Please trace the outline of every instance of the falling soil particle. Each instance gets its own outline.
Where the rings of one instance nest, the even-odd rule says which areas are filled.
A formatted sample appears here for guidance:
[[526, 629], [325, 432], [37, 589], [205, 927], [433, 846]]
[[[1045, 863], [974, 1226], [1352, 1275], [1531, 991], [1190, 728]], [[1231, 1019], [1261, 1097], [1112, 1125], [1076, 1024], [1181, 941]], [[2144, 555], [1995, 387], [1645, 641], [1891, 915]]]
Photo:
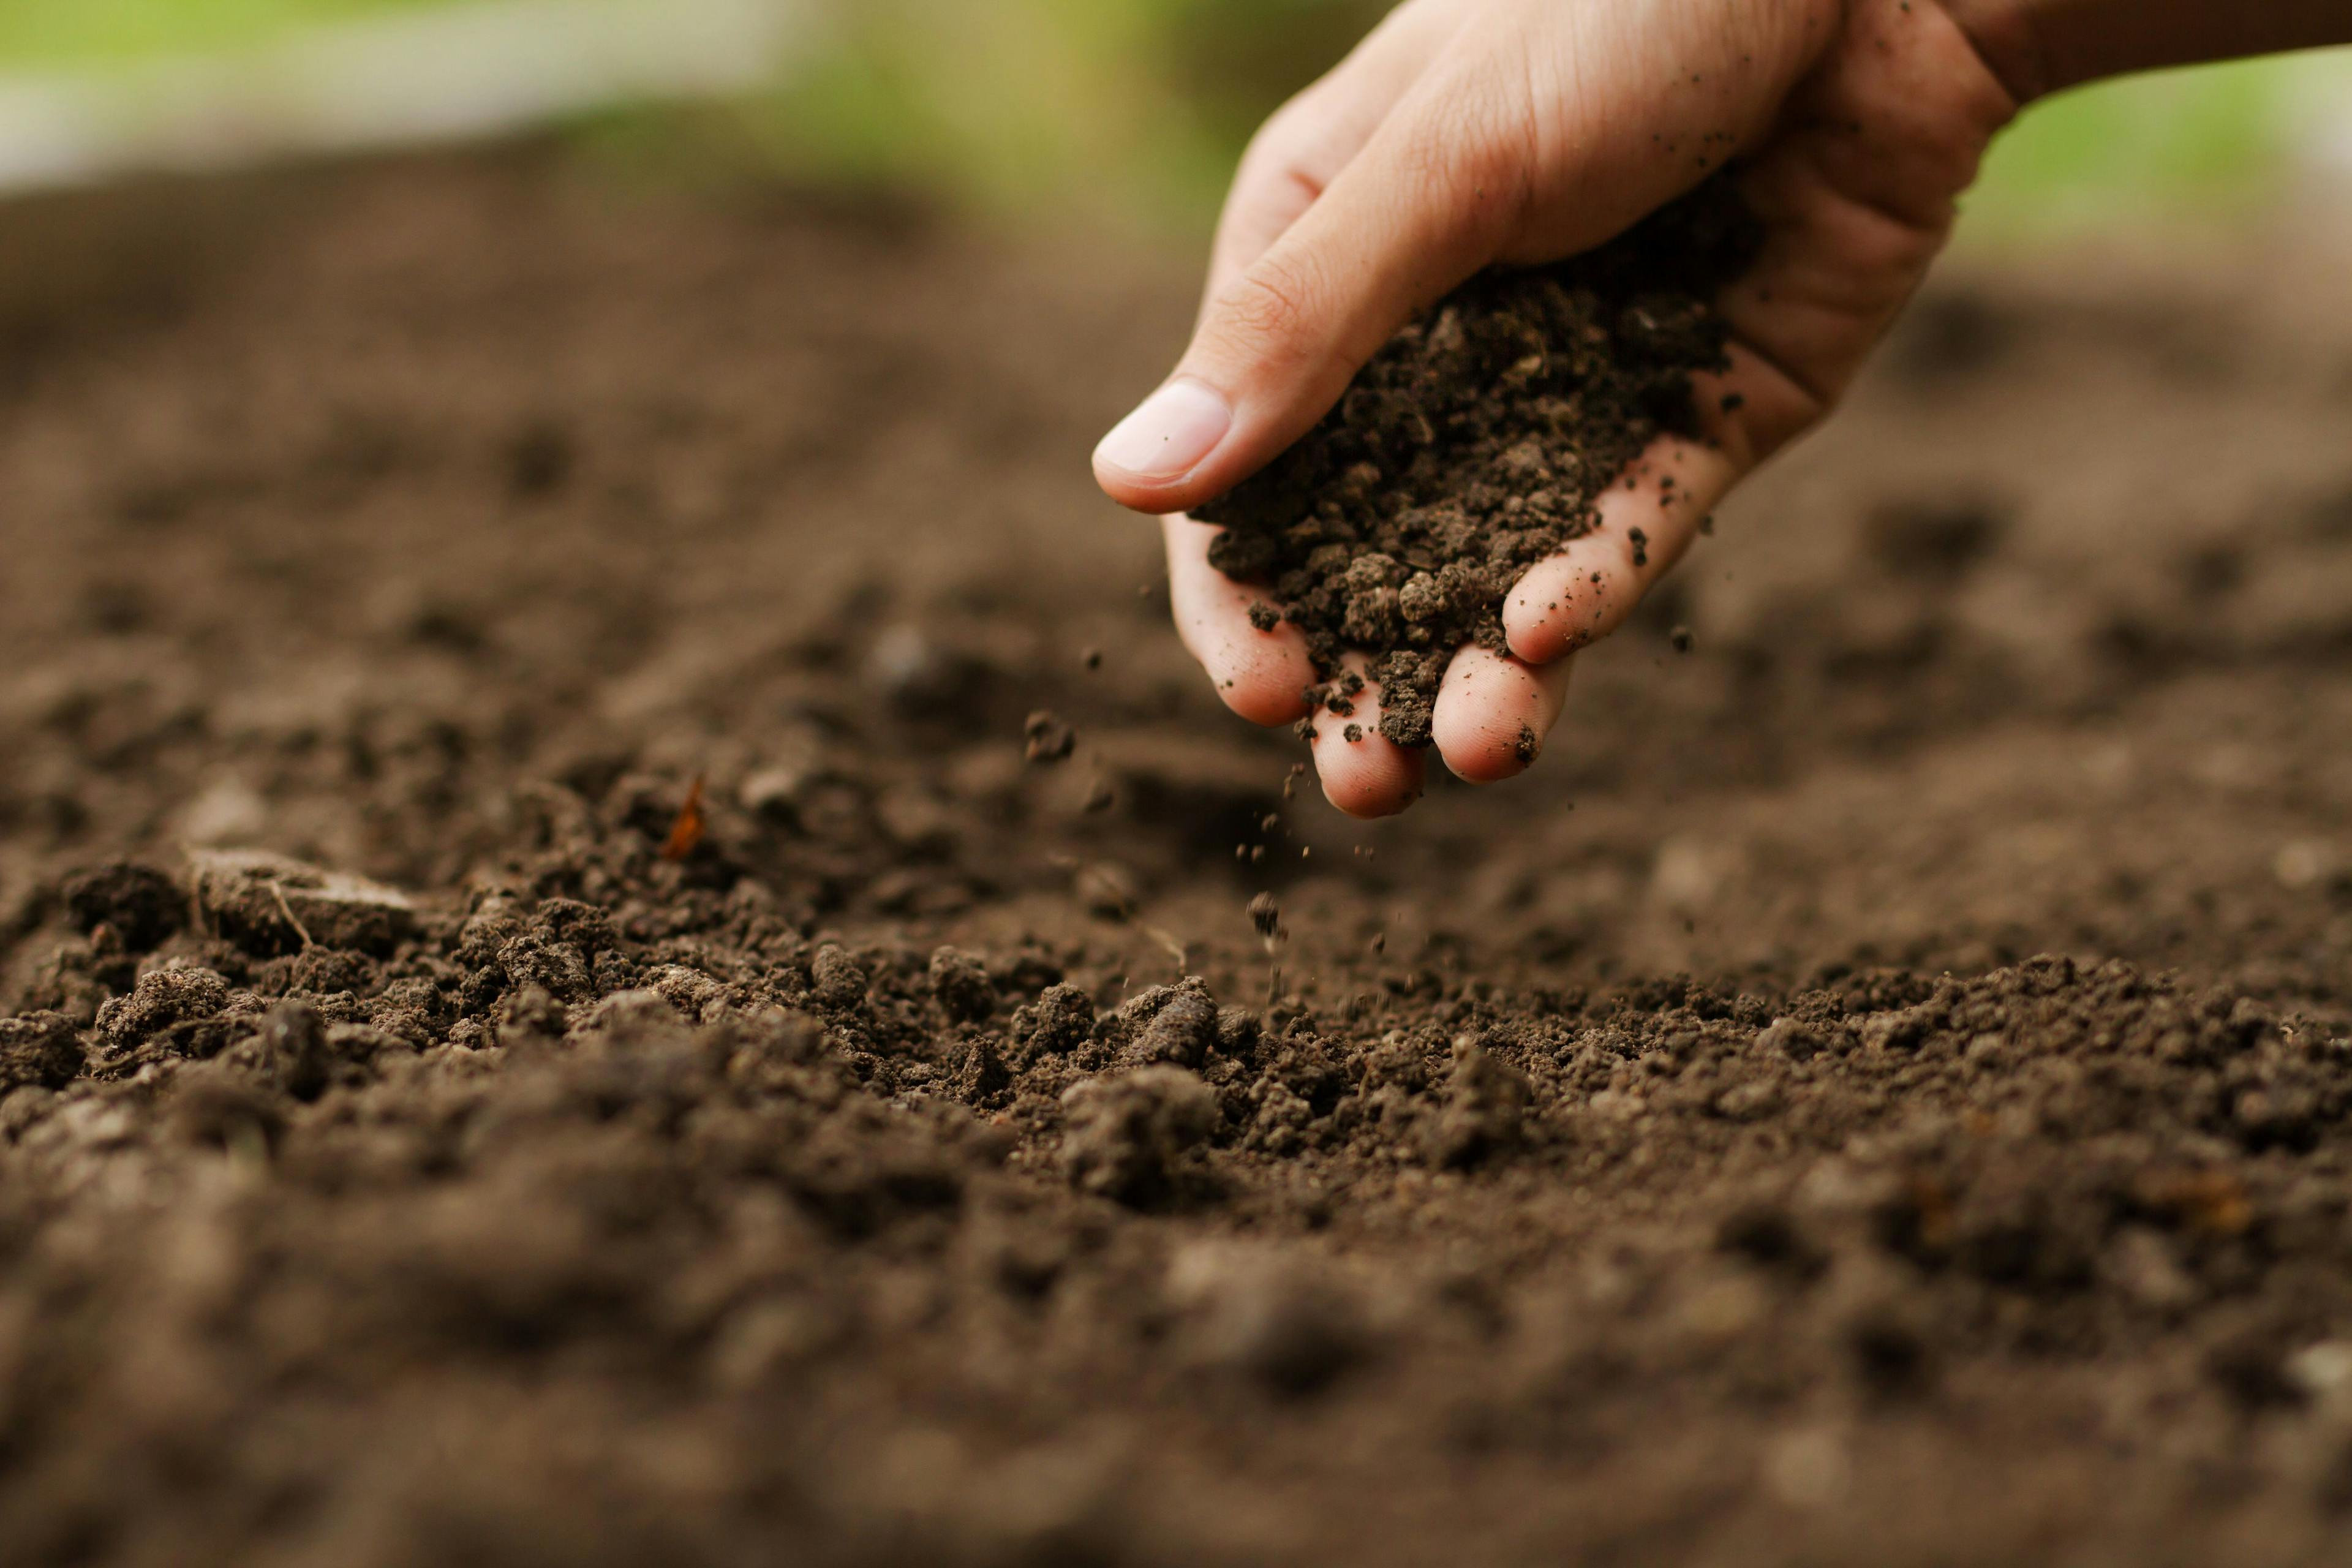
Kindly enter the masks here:
[[1247, 911], [1254, 927], [1261, 937], [1272, 942], [1281, 927], [1281, 911], [1279, 904], [1272, 892], [1261, 891], [1253, 897], [1248, 903]]
[[1051, 711], [1040, 710], [1030, 713], [1024, 722], [1025, 755], [1030, 763], [1049, 764], [1066, 760], [1073, 754], [1076, 735], [1072, 728]]

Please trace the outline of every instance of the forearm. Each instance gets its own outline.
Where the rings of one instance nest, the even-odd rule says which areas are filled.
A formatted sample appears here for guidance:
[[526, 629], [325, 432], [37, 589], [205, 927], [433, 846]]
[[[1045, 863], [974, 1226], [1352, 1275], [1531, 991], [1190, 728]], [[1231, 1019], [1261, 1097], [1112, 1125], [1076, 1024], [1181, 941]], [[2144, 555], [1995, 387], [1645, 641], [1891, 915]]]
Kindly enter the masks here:
[[1948, 9], [2021, 102], [2096, 79], [2145, 69], [2352, 42], [2352, 0], [1945, 0]]

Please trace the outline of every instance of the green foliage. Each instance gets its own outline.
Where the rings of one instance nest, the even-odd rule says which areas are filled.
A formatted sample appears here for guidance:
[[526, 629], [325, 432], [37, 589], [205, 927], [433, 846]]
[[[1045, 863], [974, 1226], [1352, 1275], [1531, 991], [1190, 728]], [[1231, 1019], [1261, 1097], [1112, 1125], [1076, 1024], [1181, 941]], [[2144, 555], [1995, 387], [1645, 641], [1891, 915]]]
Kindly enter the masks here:
[[[1291, 91], [1336, 61], [1385, 7], [1381, 0], [814, 0], [822, 41], [773, 88], [740, 103], [734, 131], [768, 163], [804, 179], [921, 185], [983, 208], [1083, 204], [1189, 228], [1205, 221], [1248, 132]], [[257, 47], [303, 26], [448, 0], [0, 0], [0, 70], [88, 69], [155, 56]], [[711, 117], [622, 111], [593, 116], [587, 140], [600, 149], [644, 153], [649, 144], [671, 143], [660, 163], [677, 166], [678, 147], [710, 147]]]
[[1192, 227], [1212, 212], [1234, 159], [1253, 127], [1298, 87], [1338, 60], [1380, 9], [1366, 0], [871, 0], [840, 11], [820, 58], [748, 108], [757, 136], [778, 162], [805, 175], [919, 181], [985, 205], [1078, 203]]
[[[772, 89], [751, 95], [726, 113], [620, 111], [595, 116], [583, 134], [591, 146], [674, 170], [721, 145], [720, 163], [784, 170], [801, 180], [920, 186], [982, 208], [1020, 210], [1082, 205], [1180, 230], [1198, 229], [1213, 213], [1240, 148], [1265, 114], [1337, 60], [1386, 7], [1385, 0], [811, 0], [821, 37]], [[1968, 233], [2000, 238], [2162, 212], [2233, 213], [2269, 192], [2313, 106], [2352, 101], [2352, 50], [2164, 74], [2077, 91], [2034, 109], [1998, 143], [1969, 203]], [[0, 0], [0, 70], [90, 68], [154, 55], [257, 46], [305, 24], [447, 3], [444, 0]]]
[[2082, 228], [2133, 217], [2234, 216], [2275, 195], [2297, 142], [2310, 131], [2325, 105], [2352, 102], [2352, 50], [2154, 73], [2068, 93], [2034, 107], [1997, 142], [1968, 202], [1969, 229], [1994, 239]]
[[419, 8], [439, 0], [0, 0], [0, 67], [14, 69], [100, 65], [160, 55], [245, 47], [311, 23], [393, 9]]
[[[1249, 132], [1275, 106], [1336, 61], [1386, 7], [1373, 0], [864, 0], [820, 63], [761, 102], [754, 116], [772, 155], [805, 174], [917, 180], [991, 206], [1077, 199], [1184, 227], [1205, 221]], [[2231, 216], [2272, 194], [2316, 106], [2352, 101], [2352, 50], [2157, 74], [2082, 89], [2035, 107], [1999, 142], [1968, 205], [1969, 233], [1998, 240], [2147, 216]]]

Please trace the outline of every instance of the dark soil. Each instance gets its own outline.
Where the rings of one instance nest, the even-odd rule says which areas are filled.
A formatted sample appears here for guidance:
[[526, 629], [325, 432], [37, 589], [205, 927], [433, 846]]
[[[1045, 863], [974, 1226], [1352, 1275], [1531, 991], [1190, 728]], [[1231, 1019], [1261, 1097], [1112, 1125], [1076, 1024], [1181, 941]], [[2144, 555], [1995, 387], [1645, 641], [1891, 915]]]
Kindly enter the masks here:
[[688, 201], [520, 156], [161, 189], [0, 214], [0, 1537], [9, 1562], [75, 1563], [2336, 1563], [2352, 1531], [2352, 546], [2342, 428], [2352, 390], [2339, 259], [2258, 235], [2229, 267], [1954, 274], [1832, 429], [1759, 481], [1641, 619], [1592, 656], [1545, 768], [1505, 792], [1441, 786], [1404, 821], [1364, 828], [1290, 788], [1293, 742], [1236, 727], [1169, 634], [1150, 538], [1089, 492], [1082, 455], [1183, 323], [1191, 268], [1104, 247], [982, 244], [911, 214], [751, 193]]
[[1725, 367], [1726, 330], [1708, 303], [1753, 258], [1757, 228], [1734, 190], [1720, 175], [1596, 252], [1546, 268], [1480, 274], [1404, 329], [1366, 365], [1331, 415], [1261, 472], [1195, 515], [1227, 529], [1211, 543], [1211, 562], [1232, 578], [1266, 585], [1272, 601], [1252, 613], [1263, 630], [1286, 619], [1303, 630], [1318, 678], [1318, 708], [1346, 718], [1364, 679], [1340, 668], [1344, 651], [1362, 652], [1382, 693], [1381, 732], [1402, 746], [1429, 745], [1432, 706], [1454, 650], [1470, 643], [1507, 652], [1500, 611], [1511, 586], [1528, 568], [1594, 526], [1593, 501], [1658, 433], [1694, 431], [1691, 376]]

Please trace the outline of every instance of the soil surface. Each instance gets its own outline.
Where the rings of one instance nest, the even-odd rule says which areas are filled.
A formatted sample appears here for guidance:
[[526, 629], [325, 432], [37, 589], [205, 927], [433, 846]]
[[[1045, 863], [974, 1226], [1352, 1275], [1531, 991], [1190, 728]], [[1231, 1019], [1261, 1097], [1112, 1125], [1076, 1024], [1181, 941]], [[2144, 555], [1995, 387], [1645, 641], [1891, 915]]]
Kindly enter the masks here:
[[1720, 175], [1593, 253], [1546, 268], [1480, 274], [1402, 331], [1362, 369], [1332, 413], [1265, 469], [1195, 515], [1227, 528], [1211, 542], [1210, 562], [1234, 579], [1265, 585], [1271, 601], [1252, 612], [1264, 630], [1285, 619], [1300, 627], [1319, 679], [1314, 708], [1346, 719], [1366, 675], [1342, 669], [1343, 652], [1360, 652], [1381, 693], [1381, 733], [1403, 747], [1431, 744], [1431, 711], [1454, 650], [1471, 643], [1506, 653], [1501, 606], [1523, 573], [1595, 525], [1595, 500], [1660, 431], [1693, 432], [1692, 375], [1726, 367], [1726, 329], [1707, 303], [1753, 258], [1757, 226]]
[[1182, 332], [1192, 267], [1101, 243], [986, 241], [915, 213], [740, 191], [688, 198], [520, 155], [158, 189], [0, 214], [0, 1535], [11, 1562], [97, 1563], [2327, 1563], [2352, 1527], [2352, 335], [2339, 260], [2257, 235], [2242, 256], [1948, 273], [1832, 428], [1750, 488], [1638, 623], [1589, 655], [1544, 767], [1495, 792], [1440, 786], [1403, 821], [1363, 827], [1295, 788], [1295, 742], [1236, 726], [1170, 634], [1150, 533], [1091, 494], [1083, 454]]

